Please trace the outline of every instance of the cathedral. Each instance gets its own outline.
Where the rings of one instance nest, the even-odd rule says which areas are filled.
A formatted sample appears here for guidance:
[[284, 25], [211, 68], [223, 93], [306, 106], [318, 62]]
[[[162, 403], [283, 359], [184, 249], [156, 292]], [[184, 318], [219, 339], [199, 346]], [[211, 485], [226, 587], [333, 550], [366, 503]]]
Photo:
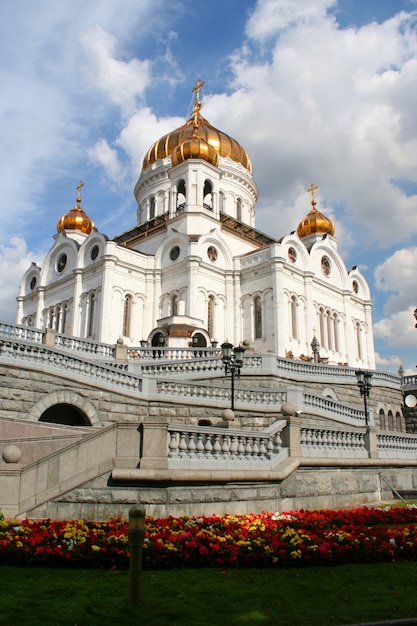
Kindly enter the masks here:
[[370, 292], [365, 278], [356, 266], [348, 270], [339, 252], [333, 222], [318, 210], [314, 183], [308, 188], [306, 215], [290, 234], [276, 238], [274, 233], [263, 233], [256, 229], [255, 210], [258, 194], [249, 155], [238, 141], [214, 127], [202, 116], [201, 81], [196, 82], [192, 115], [184, 124], [157, 140], [146, 153], [134, 192], [137, 204], [136, 223], [128, 230], [111, 238], [100, 232], [82, 207], [82, 182], [78, 186], [75, 206], [58, 220], [54, 241], [41, 267], [33, 262], [22, 278], [18, 300], [17, 324], [42, 329], [52, 328], [61, 334], [109, 344], [122, 343], [128, 346], [163, 346], [167, 348], [196, 347], [215, 347], [225, 341], [262, 353], [270, 352], [283, 357], [368, 369], [375, 369]]

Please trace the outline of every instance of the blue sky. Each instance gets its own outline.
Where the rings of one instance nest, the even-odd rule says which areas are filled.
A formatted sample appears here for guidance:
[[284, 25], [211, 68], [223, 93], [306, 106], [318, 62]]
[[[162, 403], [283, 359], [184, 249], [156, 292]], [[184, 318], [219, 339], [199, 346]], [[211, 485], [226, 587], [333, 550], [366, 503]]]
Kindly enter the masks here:
[[414, 373], [417, 360], [417, 334], [412, 313], [417, 303], [417, 36], [417, 0], [169, 0], [16, 0], [0, 3], [1, 145], [0, 320], [15, 321], [19, 279], [33, 260], [40, 263], [52, 243], [59, 217], [74, 206], [78, 181], [83, 180], [82, 206], [100, 231], [112, 237], [135, 224], [137, 207], [132, 193], [145, 151], [158, 137], [182, 123], [190, 110], [191, 89], [197, 78], [205, 79], [203, 115], [214, 125], [238, 139], [251, 156], [259, 192], [256, 227], [277, 239], [295, 229], [310, 207], [306, 190], [312, 181], [319, 186], [317, 207], [334, 220], [339, 247], [348, 268], [357, 264], [368, 278], [372, 290], [375, 343], [379, 369], [396, 372], [401, 358], [408, 373]]

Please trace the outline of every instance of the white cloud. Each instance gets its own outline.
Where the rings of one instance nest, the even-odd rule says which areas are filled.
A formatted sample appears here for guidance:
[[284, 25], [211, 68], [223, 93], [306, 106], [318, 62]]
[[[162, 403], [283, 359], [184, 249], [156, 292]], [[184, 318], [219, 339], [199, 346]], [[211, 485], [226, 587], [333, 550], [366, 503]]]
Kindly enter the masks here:
[[310, 0], [278, 0], [258, 0], [256, 7], [247, 24], [246, 31], [249, 36], [253, 38], [262, 40], [294, 24], [302, 22], [311, 22], [318, 19], [322, 19], [328, 9], [336, 4], [336, 0], [317, 0], [313, 2]]
[[150, 81], [150, 72], [151, 64], [149, 60], [132, 59], [126, 62], [116, 58], [116, 38], [105, 31], [100, 24], [95, 24], [89, 28], [82, 34], [81, 39], [85, 52], [86, 65], [85, 65], [90, 87], [94, 86], [104, 92], [109, 100], [121, 107], [124, 112], [130, 112], [134, 109], [136, 97], [143, 96], [144, 92]]
[[17, 305], [16, 298], [18, 294], [18, 287], [23, 275], [30, 265], [32, 261], [39, 261], [39, 256], [42, 258], [44, 254], [36, 256], [28, 250], [26, 243], [22, 238], [13, 237], [5, 244], [0, 244], [0, 318], [1, 320], [15, 323], [17, 314]]

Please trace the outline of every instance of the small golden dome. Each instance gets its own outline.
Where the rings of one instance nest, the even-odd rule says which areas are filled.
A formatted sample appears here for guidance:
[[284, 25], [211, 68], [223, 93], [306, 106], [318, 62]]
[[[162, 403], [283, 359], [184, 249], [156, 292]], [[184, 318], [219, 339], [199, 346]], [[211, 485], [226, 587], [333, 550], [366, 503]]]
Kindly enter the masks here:
[[[196, 87], [191, 90], [197, 94], [192, 117], [180, 127], [163, 136], [151, 146], [144, 158], [142, 169], [144, 170], [156, 161], [173, 155], [177, 148], [181, 151], [182, 146], [188, 141], [193, 140], [185, 146], [184, 155], [190, 150], [190, 156], [178, 157], [183, 160], [190, 158], [200, 158], [212, 162], [209, 152], [204, 156], [206, 149], [203, 145], [208, 144], [213, 148], [219, 157], [226, 157], [244, 166], [248, 171], [252, 173], [252, 165], [246, 150], [234, 139], [211, 125], [200, 115], [201, 103], [199, 94], [200, 88], [204, 85], [204, 81], [197, 81]], [[198, 149], [194, 136], [195, 132], [198, 139], [203, 140]], [[198, 156], [191, 156], [191, 150], [201, 150]]]
[[94, 227], [94, 223], [80, 207], [81, 199], [80, 194], [81, 188], [85, 185], [81, 181], [77, 187], [78, 193], [76, 202], [76, 206], [58, 220], [57, 227], [57, 231], [61, 232], [65, 230], [74, 230], [83, 232], [89, 235]]
[[202, 137], [198, 136], [199, 119], [199, 111], [201, 107], [201, 103], [196, 101], [195, 105], [193, 123], [193, 133], [190, 138], [187, 139], [177, 146], [172, 153], [172, 165], [173, 167], [189, 159], [202, 159], [217, 167], [219, 162], [219, 158], [216, 149]]
[[312, 199], [311, 203], [313, 208], [299, 224], [297, 230], [297, 235], [301, 238], [306, 237], [312, 234], [321, 233], [333, 236], [335, 231], [334, 223], [328, 218], [316, 209], [316, 203], [314, 193], [318, 187], [312, 184], [308, 190], [312, 195]]

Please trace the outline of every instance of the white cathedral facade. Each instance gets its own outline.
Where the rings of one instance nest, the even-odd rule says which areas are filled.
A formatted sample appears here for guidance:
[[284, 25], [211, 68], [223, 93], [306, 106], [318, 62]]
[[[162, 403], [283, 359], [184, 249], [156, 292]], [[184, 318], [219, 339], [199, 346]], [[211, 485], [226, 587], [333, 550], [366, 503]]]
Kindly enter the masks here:
[[154, 143], [144, 158], [142, 170], [134, 191], [138, 206], [136, 224], [129, 230], [111, 239], [98, 230], [81, 207], [81, 182], [75, 207], [59, 219], [54, 242], [41, 267], [33, 263], [22, 278], [18, 300], [17, 323], [41, 329], [54, 328], [59, 333], [110, 344], [122, 341], [128, 346], [205, 347], [228, 342], [250, 346], [255, 352], [270, 352], [280, 356], [308, 360], [313, 358], [312, 341], [319, 342], [319, 359], [324, 362], [368, 369], [375, 369], [370, 290], [364, 276], [355, 266], [349, 272], [338, 250], [333, 223], [317, 210], [313, 184], [309, 190], [312, 196], [311, 209], [293, 232], [278, 240], [255, 229], [255, 208], [258, 192], [248, 154], [236, 140], [211, 126], [201, 115], [200, 81], [195, 88], [194, 110], [189, 120]]

